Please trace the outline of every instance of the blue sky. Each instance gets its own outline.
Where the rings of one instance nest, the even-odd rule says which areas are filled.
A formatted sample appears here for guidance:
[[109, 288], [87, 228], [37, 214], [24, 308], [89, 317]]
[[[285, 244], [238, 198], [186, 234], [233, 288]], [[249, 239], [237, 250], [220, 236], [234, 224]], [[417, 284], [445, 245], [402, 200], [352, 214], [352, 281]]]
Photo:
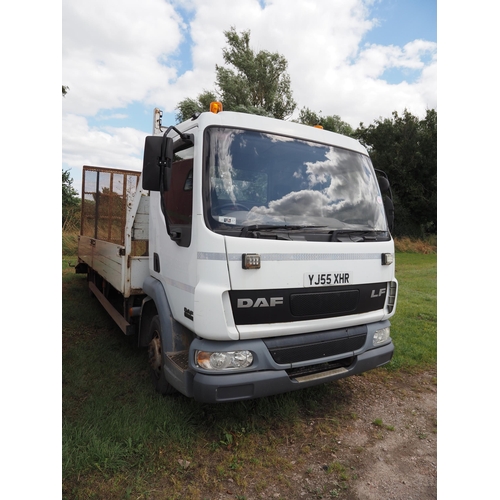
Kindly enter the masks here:
[[62, 102], [62, 168], [70, 170], [77, 190], [81, 182], [81, 167], [85, 164], [140, 170], [144, 136], [151, 132], [153, 108], [160, 107], [164, 112], [164, 123], [174, 123], [176, 103], [187, 97], [195, 98], [202, 90], [215, 90], [215, 64], [222, 64], [222, 49], [225, 45], [224, 32], [234, 26], [237, 31], [250, 30], [253, 49], [278, 52], [286, 58], [297, 108], [307, 107], [324, 115], [336, 114], [355, 127], [406, 109], [421, 117], [429, 107], [437, 109], [437, 24], [436, 1], [422, 0], [254, 0], [144, 0], [140, 3], [133, 0], [64, 0], [62, 7], [62, 83], [71, 89]]
[[367, 36], [367, 40], [371, 43], [375, 43], [383, 45], [388, 45], [393, 44], [402, 46], [411, 41], [418, 38], [435, 42], [437, 41], [437, 4], [436, 0], [386, 0], [374, 4], [372, 10], [372, 15], [378, 18], [380, 22], [380, 26], [373, 29]]

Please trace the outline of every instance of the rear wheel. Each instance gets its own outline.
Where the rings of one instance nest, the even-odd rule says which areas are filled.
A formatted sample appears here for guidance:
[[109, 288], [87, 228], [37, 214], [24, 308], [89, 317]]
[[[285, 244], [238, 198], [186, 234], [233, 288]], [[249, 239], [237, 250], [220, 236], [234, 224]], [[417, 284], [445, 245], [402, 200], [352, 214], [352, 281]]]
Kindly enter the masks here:
[[152, 383], [156, 391], [163, 395], [172, 394], [176, 392], [166, 379], [163, 367], [165, 355], [163, 351], [161, 336], [161, 326], [158, 314], [157, 315], [152, 318], [150, 329], [150, 340], [148, 348], [148, 353]]

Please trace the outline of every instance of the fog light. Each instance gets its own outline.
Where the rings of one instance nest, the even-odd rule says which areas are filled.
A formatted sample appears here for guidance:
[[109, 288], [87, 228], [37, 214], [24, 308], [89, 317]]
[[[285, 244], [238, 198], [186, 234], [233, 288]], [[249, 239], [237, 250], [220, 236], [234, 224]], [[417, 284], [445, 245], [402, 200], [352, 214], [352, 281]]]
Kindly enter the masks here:
[[373, 341], [373, 345], [376, 346], [380, 345], [386, 342], [387, 342], [390, 337], [390, 327], [386, 327], [376, 331], [374, 334]]
[[210, 370], [235, 370], [249, 367], [253, 361], [253, 356], [251, 352], [246, 350], [241, 351], [215, 352], [199, 351], [195, 351], [195, 360], [198, 367]]

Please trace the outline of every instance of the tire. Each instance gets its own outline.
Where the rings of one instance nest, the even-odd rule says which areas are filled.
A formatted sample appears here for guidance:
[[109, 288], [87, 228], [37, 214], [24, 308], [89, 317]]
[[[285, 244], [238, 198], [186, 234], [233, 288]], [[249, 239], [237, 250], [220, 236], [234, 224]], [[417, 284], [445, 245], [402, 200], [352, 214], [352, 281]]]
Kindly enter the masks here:
[[148, 347], [148, 354], [151, 378], [153, 385], [156, 391], [163, 395], [167, 395], [175, 393], [176, 391], [165, 378], [164, 368], [165, 355], [163, 351], [161, 337], [161, 325], [158, 314], [151, 319], [149, 334], [150, 341]]

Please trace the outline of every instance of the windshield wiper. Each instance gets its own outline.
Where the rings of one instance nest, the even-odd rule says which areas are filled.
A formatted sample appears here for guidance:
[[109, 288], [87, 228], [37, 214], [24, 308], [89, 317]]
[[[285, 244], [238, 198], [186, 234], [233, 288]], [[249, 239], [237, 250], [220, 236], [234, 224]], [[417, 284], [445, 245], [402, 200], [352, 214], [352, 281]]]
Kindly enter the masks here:
[[387, 232], [385, 231], [364, 230], [346, 229], [337, 230], [331, 231], [330, 235], [331, 235], [330, 241], [342, 241], [339, 237], [343, 236], [347, 239], [351, 241], [377, 241], [381, 235], [385, 239], [387, 239]]
[[306, 229], [323, 228], [328, 226], [321, 226], [299, 225], [278, 225], [256, 224], [254, 225], [245, 226], [241, 229], [240, 236], [244, 237], [248, 237], [249, 234], [255, 233], [259, 231], [271, 231], [276, 230], [281, 231], [285, 230], [288, 231], [292, 231]]

